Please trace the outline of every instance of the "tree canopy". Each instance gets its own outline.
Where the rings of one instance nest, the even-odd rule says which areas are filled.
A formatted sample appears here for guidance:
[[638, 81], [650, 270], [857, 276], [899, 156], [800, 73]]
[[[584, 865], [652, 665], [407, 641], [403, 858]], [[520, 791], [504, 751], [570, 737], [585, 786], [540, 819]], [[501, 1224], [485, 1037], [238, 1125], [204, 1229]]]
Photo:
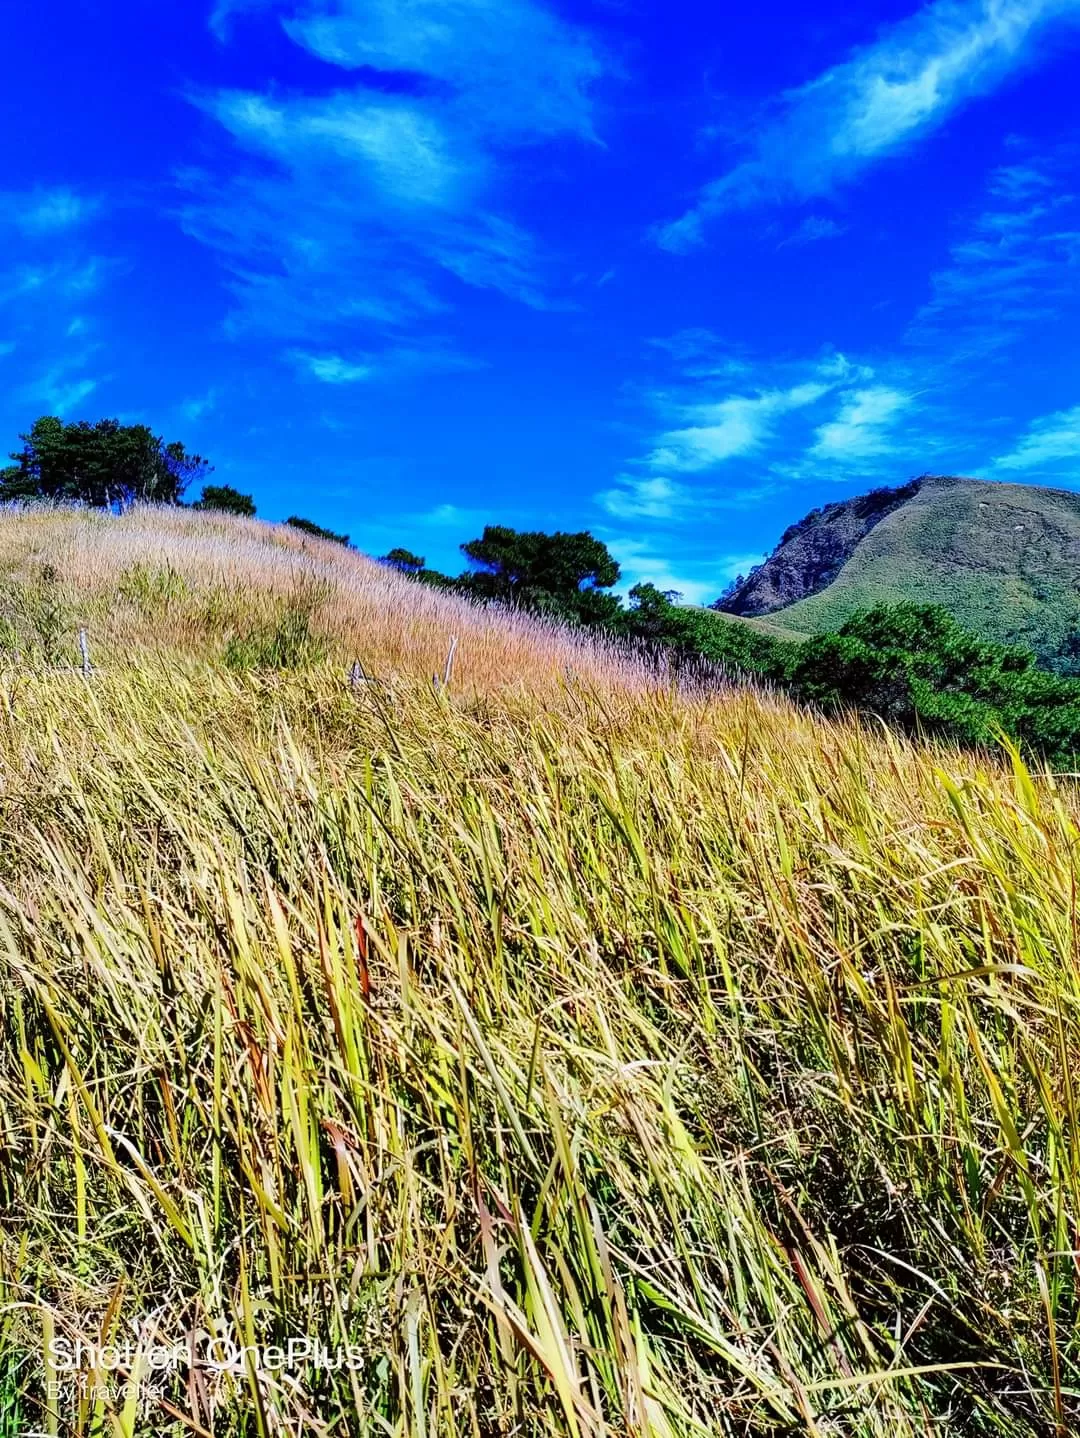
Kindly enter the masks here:
[[462, 551], [481, 573], [489, 575], [509, 598], [518, 591], [542, 591], [559, 598], [567, 598], [587, 587], [610, 588], [619, 579], [619, 567], [603, 543], [588, 532], [566, 533], [523, 532], [504, 526], [485, 526], [483, 535], [462, 545]]
[[526, 532], [499, 525], [488, 525], [480, 538], [467, 542], [460, 547], [475, 568], [458, 580], [459, 587], [480, 597], [496, 599], [587, 623], [602, 623], [613, 617], [619, 606], [617, 599], [603, 593], [619, 580], [619, 567], [605, 545], [588, 532]]
[[0, 472], [0, 501], [39, 500], [81, 503], [96, 507], [124, 507], [136, 503], [180, 504], [186, 485], [210, 472], [209, 463], [199, 455], [189, 454], [181, 442], [166, 443], [145, 425], [123, 425], [116, 419], [68, 422], [52, 415], [38, 419], [28, 433], [20, 436], [24, 446], [9, 457], [15, 462]]
[[291, 516], [284, 521], [286, 525], [296, 529], [311, 536], [335, 542], [348, 547], [350, 543], [349, 534], [341, 534], [323, 527], [308, 519], [297, 516]]
[[380, 558], [379, 562], [400, 572], [415, 576], [426, 569], [426, 559], [403, 547], [395, 547]]
[[253, 518], [256, 514], [256, 507], [252, 496], [244, 494], [230, 485], [208, 485], [203, 488], [200, 499], [192, 506], [198, 510], [223, 512]]

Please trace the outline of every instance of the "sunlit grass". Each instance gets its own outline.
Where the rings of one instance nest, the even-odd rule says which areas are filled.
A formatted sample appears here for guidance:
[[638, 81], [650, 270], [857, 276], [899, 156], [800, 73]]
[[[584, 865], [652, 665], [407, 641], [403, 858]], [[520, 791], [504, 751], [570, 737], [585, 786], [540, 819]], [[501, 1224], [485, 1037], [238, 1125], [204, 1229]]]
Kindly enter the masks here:
[[[1067, 1433], [1077, 1424], [1078, 1105], [1077, 808], [1071, 789], [999, 760], [966, 758], [851, 724], [827, 725], [753, 692], [680, 695], [619, 654], [437, 598], [335, 555], [313, 618], [330, 657], [288, 673], [230, 670], [199, 606], [223, 574], [255, 623], [296, 590], [258, 527], [133, 517], [159, 548], [142, 557], [123, 525], [50, 516], [4, 520], [10, 566], [56, 565], [71, 607], [93, 606], [100, 665], [88, 683], [73, 669], [10, 662], [0, 698], [0, 1202], [1, 1433], [544, 1435]], [[297, 1336], [362, 1352], [356, 1371], [182, 1373], [156, 1398], [44, 1402], [49, 1333], [101, 1343], [138, 1331], [150, 1347], [217, 1330], [266, 1346]], [[463, 637], [450, 691], [429, 682], [451, 624]], [[349, 687], [342, 661], [358, 648], [383, 682]], [[138, 562], [184, 576], [178, 586], [119, 578]], [[42, 555], [18, 551], [17, 523], [40, 525]]]

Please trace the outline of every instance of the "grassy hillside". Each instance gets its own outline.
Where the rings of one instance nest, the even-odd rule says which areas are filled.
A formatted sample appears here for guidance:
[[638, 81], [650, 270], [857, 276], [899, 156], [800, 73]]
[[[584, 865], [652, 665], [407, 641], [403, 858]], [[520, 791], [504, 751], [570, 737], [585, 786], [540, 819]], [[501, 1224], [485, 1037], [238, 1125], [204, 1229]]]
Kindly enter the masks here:
[[1044, 656], [1056, 653], [1068, 636], [1080, 631], [1080, 495], [1046, 488], [965, 480], [926, 480], [914, 496], [887, 516], [860, 541], [835, 579], [822, 591], [776, 612], [768, 620], [789, 629], [813, 634], [836, 628], [856, 610], [877, 604], [907, 601], [944, 604], [964, 626], [987, 639], [1024, 645]]
[[[249, 522], [147, 513], [124, 517], [0, 516], [7, 654], [0, 690], [0, 1434], [150, 1435], [656, 1435], [1030, 1435], [1068, 1432], [1080, 1418], [1078, 1302], [1080, 971], [1075, 920], [1080, 806], [1071, 788], [848, 723], [829, 725], [755, 692], [674, 693], [631, 657], [413, 587], [344, 552]], [[102, 1371], [80, 1392], [56, 1365], [80, 1338]], [[345, 1366], [279, 1360], [291, 1339], [350, 1355]], [[96, 673], [73, 668], [77, 625], [89, 626]], [[431, 685], [452, 633], [460, 642], [450, 687]], [[344, 668], [358, 653], [379, 682], [348, 687]]]

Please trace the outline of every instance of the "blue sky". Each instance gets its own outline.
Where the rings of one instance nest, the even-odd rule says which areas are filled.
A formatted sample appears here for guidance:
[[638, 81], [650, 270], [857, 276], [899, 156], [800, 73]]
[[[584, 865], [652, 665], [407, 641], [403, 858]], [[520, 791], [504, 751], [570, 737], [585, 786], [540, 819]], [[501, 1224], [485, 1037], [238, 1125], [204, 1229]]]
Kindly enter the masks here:
[[52, 6], [7, 6], [0, 132], [6, 137], [0, 213], [0, 424], [6, 449], [39, 413], [144, 421], [210, 456], [218, 479], [252, 492], [267, 519], [297, 512], [348, 533], [371, 553], [402, 543], [456, 572], [459, 545], [487, 523], [592, 530], [608, 542], [630, 582], [648, 578], [705, 602], [773, 545], [784, 526], [815, 505], [930, 470], [1080, 488], [1080, 0], [951, 0], [746, 6], [627, 0], [194, 0], [57, 0]]

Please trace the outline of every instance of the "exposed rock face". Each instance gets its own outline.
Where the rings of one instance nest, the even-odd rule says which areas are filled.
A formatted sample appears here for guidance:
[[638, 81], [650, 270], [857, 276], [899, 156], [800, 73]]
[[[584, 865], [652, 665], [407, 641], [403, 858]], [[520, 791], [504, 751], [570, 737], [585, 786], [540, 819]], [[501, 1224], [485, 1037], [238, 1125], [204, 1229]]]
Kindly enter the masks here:
[[713, 606], [717, 610], [747, 617], [770, 614], [828, 587], [851, 556], [857, 545], [881, 520], [915, 496], [924, 481], [918, 478], [901, 487], [876, 489], [862, 495], [816, 509], [785, 531], [776, 549], [767, 560]]

